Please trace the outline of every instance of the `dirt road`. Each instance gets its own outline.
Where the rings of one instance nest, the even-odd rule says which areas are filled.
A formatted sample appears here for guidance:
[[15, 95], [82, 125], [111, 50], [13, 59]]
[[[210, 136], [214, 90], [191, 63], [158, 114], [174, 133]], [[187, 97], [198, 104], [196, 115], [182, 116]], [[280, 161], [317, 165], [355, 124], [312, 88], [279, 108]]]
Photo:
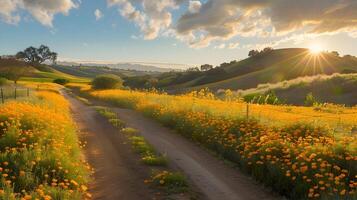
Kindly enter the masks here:
[[84, 152], [90, 165], [95, 168], [94, 179], [90, 187], [90, 191], [93, 195], [93, 199], [118, 200], [140, 200], [153, 199], [155, 195], [153, 193], [143, 182], [147, 177], [147, 169], [140, 163], [133, 153], [129, 144], [125, 144], [125, 138], [103, 118], [92, 108], [85, 105], [81, 102], [65, 93], [62, 94], [69, 100], [75, 120], [81, 131], [80, 139], [88, 142]]
[[121, 119], [126, 122], [128, 126], [138, 129], [143, 137], [161, 153], [166, 154], [170, 161], [185, 173], [190, 179], [201, 191], [205, 197], [205, 199], [218, 200], [257, 200], [280, 199], [280, 197], [273, 195], [260, 185], [246, 175], [227, 165], [220, 160], [192, 142], [169, 129], [164, 127], [157, 122], [144, 116], [136, 111], [118, 108], [111, 109], [116, 112]]

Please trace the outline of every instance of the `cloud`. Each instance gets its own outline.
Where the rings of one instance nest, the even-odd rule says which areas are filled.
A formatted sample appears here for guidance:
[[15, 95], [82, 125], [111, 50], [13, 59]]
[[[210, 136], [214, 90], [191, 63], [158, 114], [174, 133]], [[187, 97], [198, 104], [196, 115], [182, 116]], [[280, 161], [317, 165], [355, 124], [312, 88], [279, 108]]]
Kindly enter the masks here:
[[171, 26], [172, 22], [172, 16], [171, 11], [178, 8], [178, 5], [184, 1], [182, 0], [128, 0], [108, 0], [108, 6], [117, 6], [120, 14], [127, 19], [135, 23], [140, 29], [143, 34], [144, 39], [151, 40], [157, 38], [161, 32], [166, 31]]
[[98, 9], [97, 8], [94, 12], [94, 14], [97, 22], [99, 20], [104, 16], [102, 12]]
[[199, 11], [201, 8], [202, 4], [201, 2], [196, 0], [197, 1], [189, 1], [189, 5], [188, 9], [190, 13], [195, 13], [199, 12]]
[[16, 24], [20, 21], [20, 17], [16, 12], [19, 1], [13, 0], [0, 0], [0, 19], [5, 22], [9, 24]]
[[228, 48], [231, 49], [237, 49], [239, 47], [239, 43], [237, 42], [233, 43], [229, 43]]
[[213, 48], [215, 49], [224, 49], [226, 46], [227, 45], [223, 43], [219, 45], [217, 45]]
[[249, 37], [255, 36], [260, 37], [284, 35], [291, 32], [304, 30], [308, 33], [324, 34], [325, 33], [335, 33], [344, 31], [349, 32], [357, 31], [357, 1], [353, 0], [326, 0], [322, 1], [316, 0], [301, 0], [297, 1], [277, 0], [209, 0], [201, 6], [198, 12], [193, 12], [189, 9], [185, 14], [181, 16], [176, 25], [177, 34], [191, 38], [190, 46], [197, 47], [207, 46], [214, 40], [228, 40], [236, 36]]
[[53, 0], [49, 1], [41, 0], [0, 0], [0, 16], [3, 21], [10, 24], [17, 24], [21, 19], [19, 12], [20, 10], [24, 10], [31, 14], [33, 17], [43, 25], [51, 27], [53, 26], [52, 22], [55, 15], [58, 14], [68, 15], [69, 11], [74, 8], [76, 8], [79, 6], [71, 0]]

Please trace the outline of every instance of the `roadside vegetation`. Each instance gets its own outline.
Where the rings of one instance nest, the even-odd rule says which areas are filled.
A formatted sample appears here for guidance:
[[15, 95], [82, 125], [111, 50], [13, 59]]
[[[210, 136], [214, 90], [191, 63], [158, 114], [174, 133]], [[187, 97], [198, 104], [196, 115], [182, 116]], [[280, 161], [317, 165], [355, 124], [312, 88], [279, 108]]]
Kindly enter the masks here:
[[[90, 168], [86, 162], [82, 159], [80, 144], [77, 137], [77, 131], [71, 118], [69, 111], [69, 104], [58, 92], [58, 86], [43, 84], [42, 87], [47, 89], [36, 91], [29, 99], [18, 101], [10, 101], [0, 106], [0, 176], [2, 177], [0, 183], [0, 199], [85, 199], [91, 196], [87, 191], [87, 184], [89, 180]], [[36, 88], [38, 85], [28, 84], [26, 85]]]
[[112, 90], [94, 91], [85, 89], [81, 91], [100, 100], [106, 101], [118, 106], [130, 108], [138, 110], [168, 126], [173, 128], [183, 135], [213, 151], [224, 158], [235, 163], [258, 180], [271, 187], [276, 191], [292, 199], [304, 199], [308, 198], [325, 199], [356, 199], [357, 176], [357, 145], [355, 129], [357, 108], [347, 108], [338, 106], [320, 110], [310, 107], [281, 106], [252, 104], [247, 106], [247, 104], [230, 100], [216, 100], [214, 95], [203, 91], [180, 96], [172, 96], [155, 92], [144, 92], [120, 90]]

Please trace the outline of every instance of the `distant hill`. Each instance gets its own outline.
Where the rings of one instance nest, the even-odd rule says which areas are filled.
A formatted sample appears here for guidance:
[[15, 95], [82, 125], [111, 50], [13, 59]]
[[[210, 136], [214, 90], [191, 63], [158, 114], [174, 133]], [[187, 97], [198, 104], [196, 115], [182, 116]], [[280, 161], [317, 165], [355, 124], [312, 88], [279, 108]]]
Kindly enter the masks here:
[[104, 74], [113, 74], [122, 77], [122, 78], [127, 77], [138, 76], [151, 75], [155, 75], [159, 73], [160, 72], [148, 72], [132, 70], [128, 70], [103, 66], [73, 66], [55, 65], [51, 67], [55, 69], [58, 71], [75, 76], [91, 78], [93, 78], [99, 75]]
[[[292, 48], [288, 49], [278, 49], [247, 58], [238, 62], [224, 63], [221, 66], [205, 72], [186, 72], [186, 74], [176, 75], [171, 74], [166, 77], [160, 77], [166, 80], [165, 89], [174, 92], [181, 92], [203, 88], [210, 88], [211, 90], [228, 89], [234, 89], [232, 90], [254, 88], [263, 83], [276, 83], [281, 81], [288, 80], [303, 76], [309, 76], [321, 74], [329, 75], [335, 73], [352, 73], [357, 72], [357, 58], [352, 56], [347, 56], [341, 57], [333, 53], [325, 52], [318, 54], [312, 54], [308, 49], [298, 48]], [[179, 79], [186, 81], [177, 81]], [[167, 81], [168, 77], [171, 81]]]
[[298, 78], [273, 84], [264, 84], [260, 85], [256, 88], [245, 90], [241, 90], [237, 92], [246, 97], [247, 95], [252, 96], [252, 95], [257, 96], [261, 94], [265, 94], [265, 95], [273, 93], [283, 102], [288, 104], [299, 105], [303, 105], [307, 95], [312, 94], [317, 101], [322, 103], [326, 103], [345, 104], [349, 106], [357, 105], [357, 73], [353, 74], [344, 74], [322, 75], [303, 77]]
[[155, 66], [150, 64], [138, 63], [123, 63], [107, 64], [91, 62], [85, 62], [81, 63], [75, 62], [58, 62], [59, 65], [66, 66], [80, 66], [78, 65], [85, 66], [95, 66], [93, 67], [102, 66], [107, 67], [120, 69], [127, 70], [131, 70], [147, 72], [166, 72], [175, 71], [175, 69], [171, 68], [167, 68]]

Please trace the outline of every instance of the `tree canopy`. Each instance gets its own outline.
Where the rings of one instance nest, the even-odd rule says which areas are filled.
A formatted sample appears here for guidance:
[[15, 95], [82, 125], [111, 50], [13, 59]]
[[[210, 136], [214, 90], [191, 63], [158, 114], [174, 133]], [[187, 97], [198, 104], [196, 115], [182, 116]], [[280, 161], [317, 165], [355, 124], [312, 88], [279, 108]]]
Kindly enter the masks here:
[[55, 63], [57, 59], [58, 54], [56, 52], [52, 52], [49, 47], [45, 46], [46, 45], [42, 45], [38, 48], [32, 47], [32, 46], [27, 48], [23, 51], [21, 51], [16, 54], [16, 58], [19, 59], [21, 59], [28, 63], [33, 64], [40, 64], [46, 61], [50, 61], [53, 63]]

